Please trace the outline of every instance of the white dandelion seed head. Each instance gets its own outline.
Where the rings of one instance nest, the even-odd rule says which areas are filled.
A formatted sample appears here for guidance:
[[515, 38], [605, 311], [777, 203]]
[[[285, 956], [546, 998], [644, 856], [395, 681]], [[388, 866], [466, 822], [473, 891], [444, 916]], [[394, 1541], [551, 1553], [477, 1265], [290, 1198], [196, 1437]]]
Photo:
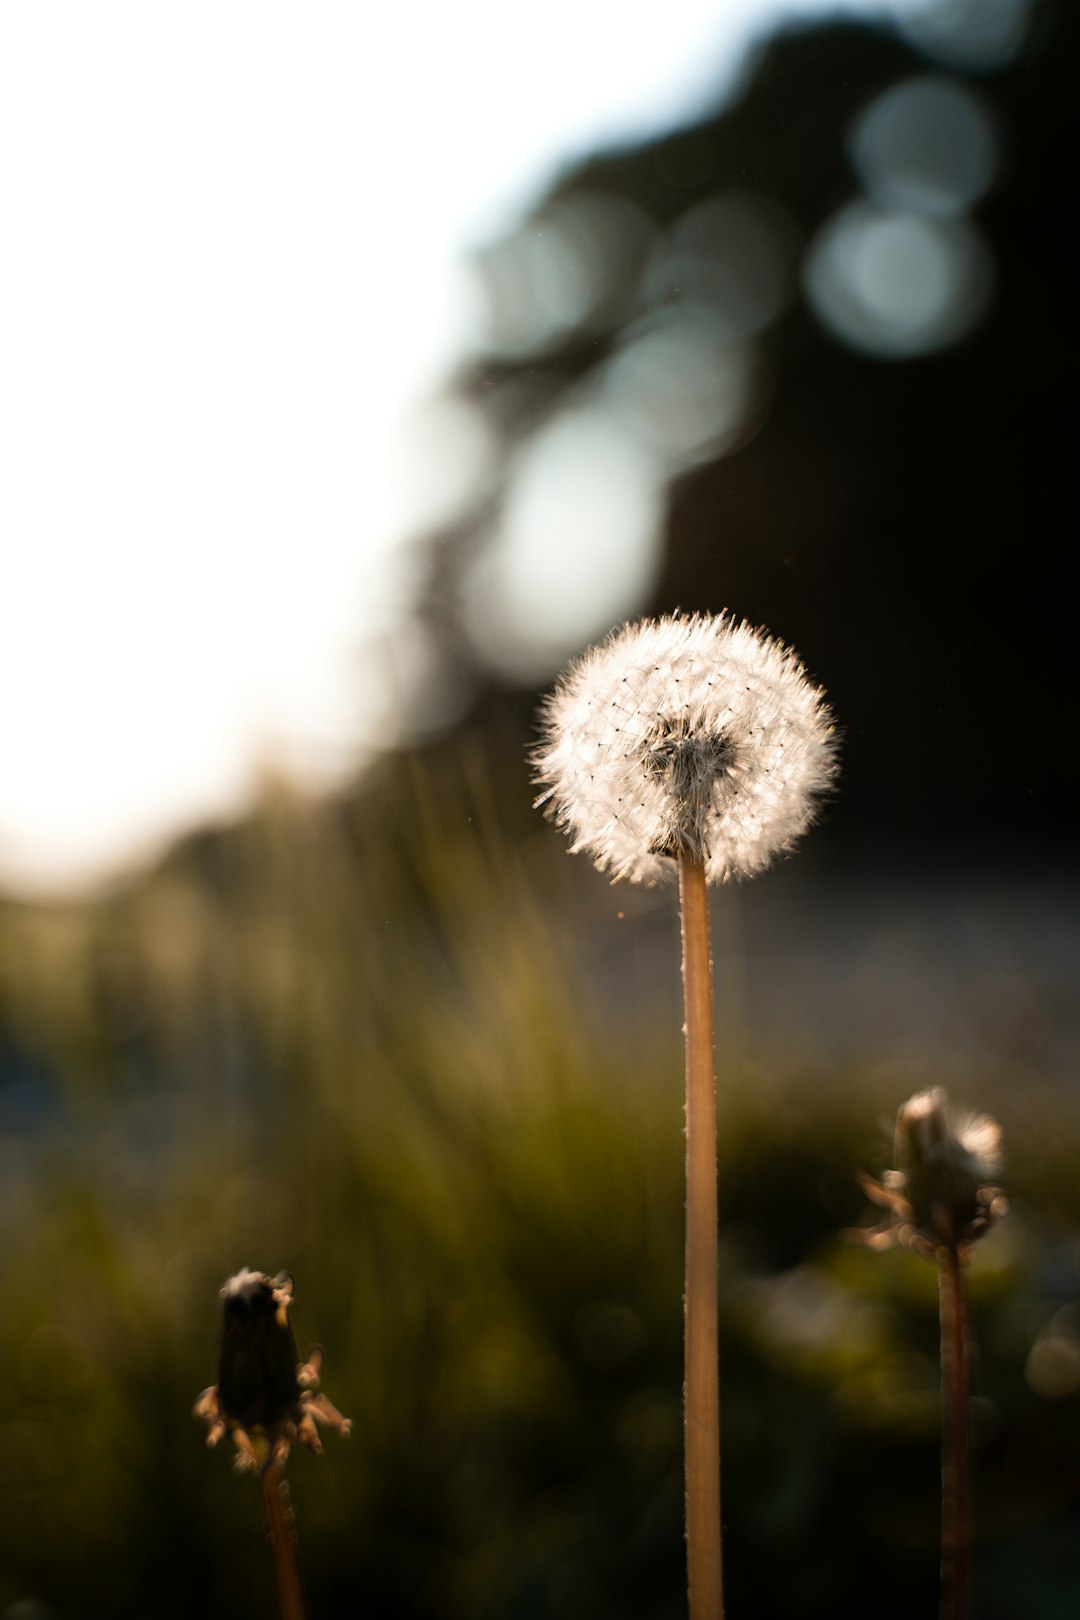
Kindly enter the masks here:
[[589, 851], [599, 868], [621, 878], [653, 884], [674, 880], [680, 852], [700, 858], [710, 883], [755, 874], [792, 846], [808, 826], [837, 771], [835, 732], [822, 692], [806, 676], [795, 654], [776, 639], [723, 616], [669, 616], [628, 625], [572, 664], [545, 703], [534, 763], [543, 792], [536, 802], [571, 836], [571, 852]]

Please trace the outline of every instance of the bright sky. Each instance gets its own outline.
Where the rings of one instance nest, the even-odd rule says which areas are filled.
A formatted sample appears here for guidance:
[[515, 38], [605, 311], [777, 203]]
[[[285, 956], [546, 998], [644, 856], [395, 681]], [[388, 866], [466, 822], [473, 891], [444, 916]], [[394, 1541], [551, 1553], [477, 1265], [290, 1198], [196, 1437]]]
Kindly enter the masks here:
[[238, 812], [266, 762], [326, 783], [345, 771], [386, 728], [387, 694], [375, 690], [358, 648], [392, 626], [407, 582], [400, 538], [415, 514], [396, 468], [404, 419], [437, 385], [471, 330], [464, 249], [506, 223], [544, 189], [556, 166], [601, 142], [668, 125], [730, 78], [745, 42], [777, 14], [818, 10], [811, 0], [669, 0], [659, 11], [614, 0], [553, 0], [524, 10], [489, 0], [373, 6], [337, 0], [296, 8], [267, 0], [5, 0], [0, 7], [0, 826], [0, 884], [30, 892], [95, 881], [148, 853], [203, 815]]

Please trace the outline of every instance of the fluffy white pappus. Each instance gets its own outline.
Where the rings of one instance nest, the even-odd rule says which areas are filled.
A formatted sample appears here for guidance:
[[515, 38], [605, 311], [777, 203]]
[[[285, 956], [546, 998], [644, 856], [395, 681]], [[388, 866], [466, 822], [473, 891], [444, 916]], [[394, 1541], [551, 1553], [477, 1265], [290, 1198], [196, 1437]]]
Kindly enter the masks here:
[[999, 1175], [1002, 1168], [1002, 1134], [1000, 1125], [988, 1115], [961, 1117], [956, 1123], [957, 1136], [961, 1146], [966, 1154], [973, 1172], [988, 1180]]
[[681, 852], [702, 860], [709, 883], [755, 874], [791, 847], [810, 824], [837, 771], [835, 730], [822, 692], [807, 677], [794, 652], [769, 635], [721, 616], [674, 616], [627, 625], [571, 665], [545, 703], [534, 761], [537, 782], [546, 789], [535, 802], [571, 835], [571, 852], [589, 851], [600, 869], [631, 881], [654, 884], [675, 880]]

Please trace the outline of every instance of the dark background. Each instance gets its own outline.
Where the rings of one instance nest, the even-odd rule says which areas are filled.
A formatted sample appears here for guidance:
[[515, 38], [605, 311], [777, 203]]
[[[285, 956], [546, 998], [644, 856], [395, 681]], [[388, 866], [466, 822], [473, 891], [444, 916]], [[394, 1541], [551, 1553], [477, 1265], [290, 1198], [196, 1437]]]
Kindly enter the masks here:
[[[1068, 313], [1072, 296], [1069, 250], [1076, 175], [1062, 130], [1075, 54], [1075, 18], [1066, 7], [1036, 9], [1026, 47], [1010, 66], [991, 74], [946, 76], [976, 94], [997, 135], [998, 173], [974, 215], [992, 255], [995, 284], [990, 306], [967, 339], [912, 359], [882, 360], [836, 341], [794, 287], [786, 309], [764, 336], [772, 396], [749, 416], [738, 451], [684, 471], [672, 484], [663, 575], [649, 609], [729, 609], [784, 636], [828, 687], [847, 738], [844, 788], [825, 836], [876, 853], [885, 844], [953, 852], [1068, 844], [1074, 822], [1068, 790], [1076, 769], [1063, 730], [1075, 686], [1069, 594]], [[577, 196], [627, 199], [669, 231], [708, 199], [751, 195], [779, 203], [804, 248], [837, 208], [860, 193], [849, 138], [859, 116], [891, 86], [944, 68], [902, 40], [866, 27], [836, 24], [787, 32], [766, 46], [735, 105], [646, 147], [599, 156], [564, 177], [515, 238], [481, 256], [493, 304], [529, 300], [508, 274], [555, 206]], [[523, 353], [485, 355], [459, 379], [459, 391], [492, 420], [503, 443], [513, 449], [594, 377], [651, 303], [641, 295], [642, 265], [630, 254], [609, 263], [606, 306], [586, 324]], [[430, 616], [445, 627], [457, 595], [452, 585], [506, 491], [498, 484], [472, 519], [435, 538]], [[694, 292], [672, 282], [650, 302], [671, 308]]]
[[[677, 920], [669, 894], [610, 887], [531, 811], [526, 756], [538, 691], [496, 681], [467, 601], [471, 566], [508, 494], [502, 472], [452, 529], [417, 538], [428, 563], [418, 620], [471, 702], [453, 729], [374, 768], [351, 793], [320, 802], [273, 784], [244, 825], [195, 833], [156, 868], [89, 903], [0, 902], [1, 1433], [0, 1612], [7, 1619], [274, 1612], [255, 1491], [204, 1449], [189, 1407], [214, 1374], [217, 1287], [243, 1264], [295, 1273], [297, 1338], [326, 1344], [326, 1391], [355, 1420], [354, 1438], [291, 1466], [313, 1614], [475, 1620], [683, 1614], [680, 1441], [682, 1164]], [[577, 192], [632, 199], [663, 234], [706, 198], [750, 191], [783, 207], [793, 262], [783, 309], [756, 337], [770, 379], [731, 447], [672, 469], [663, 570], [647, 611], [731, 609], [793, 643], [828, 690], [843, 732], [843, 787], [797, 857], [714, 902], [720, 1116], [726, 1556], [732, 1616], [918, 1615], [936, 1604], [937, 1438], [936, 1301], [932, 1267], [850, 1245], [843, 1230], [868, 1219], [854, 1173], [884, 1168], [895, 1107], [926, 1083], [1003, 1122], [1012, 1212], [973, 1267], [977, 1362], [977, 1615], [993, 1620], [1074, 1616], [1080, 1603], [1080, 1323], [1076, 969], [1067, 402], [1075, 11], [1038, 5], [1019, 50], [997, 67], [958, 66], [945, 21], [933, 42], [848, 23], [790, 31], [762, 48], [734, 102], [655, 143], [598, 156], [561, 179], [536, 216]], [[808, 243], [857, 190], [851, 124], [887, 88], [929, 71], [976, 92], [996, 131], [998, 168], [971, 213], [993, 262], [993, 296], [966, 337], [922, 355], [884, 360], [836, 339], [799, 288]], [[509, 351], [496, 336], [449, 387], [489, 418], [505, 456], [591, 383], [641, 318], [642, 265], [626, 254], [605, 265], [603, 299], [584, 325]], [[477, 254], [496, 317], [509, 240]]]

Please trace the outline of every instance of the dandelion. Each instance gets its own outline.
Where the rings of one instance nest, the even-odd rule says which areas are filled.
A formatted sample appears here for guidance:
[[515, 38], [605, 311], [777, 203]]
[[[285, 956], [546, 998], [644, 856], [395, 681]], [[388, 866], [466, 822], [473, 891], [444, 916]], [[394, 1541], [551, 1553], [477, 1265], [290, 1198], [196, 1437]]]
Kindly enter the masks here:
[[587, 851], [615, 877], [653, 884], [673, 881], [684, 853], [700, 863], [710, 884], [755, 874], [792, 846], [808, 827], [835, 774], [835, 736], [821, 691], [808, 680], [795, 654], [776, 640], [725, 617], [673, 617], [627, 626], [574, 664], [545, 703], [542, 742], [535, 755], [538, 778], [547, 788], [538, 801], [570, 835], [572, 852]]
[[1000, 1127], [988, 1116], [954, 1117], [942, 1088], [932, 1088], [910, 1098], [898, 1111], [895, 1136], [895, 1167], [886, 1171], [880, 1183], [863, 1174], [859, 1179], [868, 1196], [889, 1213], [880, 1227], [851, 1234], [876, 1250], [898, 1244], [938, 1263], [942, 1391], [941, 1620], [965, 1620], [970, 1608], [970, 1569], [972, 1534], [970, 1449], [968, 1419], [971, 1348], [963, 1269], [973, 1245], [1008, 1208], [997, 1180], [1001, 1168]]
[[836, 775], [835, 735], [822, 693], [806, 676], [795, 654], [777, 640], [725, 616], [671, 616], [627, 626], [571, 666], [545, 704], [534, 762], [543, 791], [536, 802], [571, 836], [571, 852], [588, 851], [600, 869], [638, 883], [679, 882], [685, 1019], [687, 1190], [684, 1407], [688, 1578], [691, 1620], [715, 1620], [723, 1614], [721, 1542], [717, 1304], [717, 1180], [711, 960], [706, 885], [755, 874], [798, 841]]
[[322, 1365], [322, 1348], [314, 1345], [306, 1362], [300, 1365], [288, 1313], [293, 1297], [293, 1279], [283, 1272], [274, 1277], [245, 1267], [226, 1282], [220, 1292], [223, 1318], [218, 1384], [201, 1392], [193, 1412], [207, 1424], [207, 1444], [212, 1447], [228, 1433], [236, 1449], [235, 1466], [238, 1472], [259, 1471], [283, 1620], [305, 1620], [297, 1541], [283, 1469], [296, 1440], [318, 1453], [322, 1451], [316, 1420], [348, 1436], [351, 1425], [318, 1389]]

